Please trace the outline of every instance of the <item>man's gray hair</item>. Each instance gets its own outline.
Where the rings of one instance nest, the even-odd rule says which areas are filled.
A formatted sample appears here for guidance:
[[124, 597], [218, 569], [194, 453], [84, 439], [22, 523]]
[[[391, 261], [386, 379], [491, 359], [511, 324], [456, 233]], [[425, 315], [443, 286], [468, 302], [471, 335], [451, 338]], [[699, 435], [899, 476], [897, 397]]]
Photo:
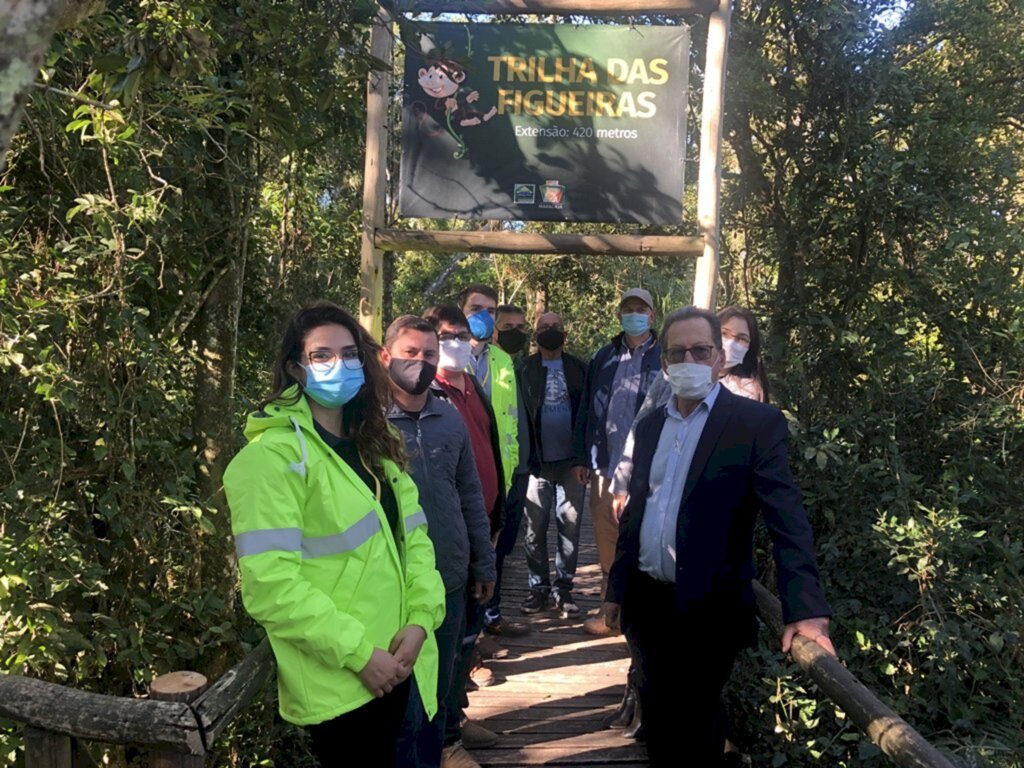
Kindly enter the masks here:
[[667, 347], [667, 336], [670, 328], [675, 324], [682, 321], [695, 318], [704, 319], [710, 326], [712, 333], [712, 339], [716, 348], [722, 349], [721, 324], [716, 314], [710, 310], [690, 305], [670, 312], [664, 319], [659, 339], [663, 355]]

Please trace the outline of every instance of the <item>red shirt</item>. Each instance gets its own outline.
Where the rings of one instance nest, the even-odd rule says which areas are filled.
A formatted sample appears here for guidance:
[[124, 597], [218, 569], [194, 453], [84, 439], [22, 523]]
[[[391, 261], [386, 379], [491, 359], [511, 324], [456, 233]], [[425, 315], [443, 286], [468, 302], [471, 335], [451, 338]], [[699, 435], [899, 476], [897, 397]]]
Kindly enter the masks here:
[[466, 389], [465, 393], [443, 377], [444, 372], [439, 370], [436, 380], [459, 412], [466, 425], [481, 485], [485, 508], [491, 517], [493, 526], [495, 515], [501, 512], [495, 509], [499, 493], [497, 464], [491, 440], [491, 419], [485, 406], [469, 378], [470, 374], [464, 374]]

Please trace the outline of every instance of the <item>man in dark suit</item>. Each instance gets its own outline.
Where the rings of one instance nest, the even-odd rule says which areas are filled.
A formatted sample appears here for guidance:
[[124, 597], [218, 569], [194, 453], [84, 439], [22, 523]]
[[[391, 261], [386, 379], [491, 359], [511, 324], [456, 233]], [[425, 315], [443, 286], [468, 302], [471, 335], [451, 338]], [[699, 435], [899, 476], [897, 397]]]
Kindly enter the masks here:
[[609, 583], [607, 616], [622, 625], [637, 650], [640, 662], [639, 690], [651, 765], [711, 768], [722, 765], [724, 740], [721, 693], [738, 651], [756, 640], [753, 588], [753, 525], [760, 509], [772, 540], [786, 629], [781, 642], [786, 653], [795, 635], [804, 635], [834, 654], [828, 631], [830, 610], [819, 581], [810, 527], [788, 465], [787, 422], [777, 408], [734, 395], [717, 383], [723, 359], [720, 325], [714, 313], [691, 306], [668, 314], [661, 332], [662, 364], [675, 397], [639, 421], [635, 430], [634, 466]]

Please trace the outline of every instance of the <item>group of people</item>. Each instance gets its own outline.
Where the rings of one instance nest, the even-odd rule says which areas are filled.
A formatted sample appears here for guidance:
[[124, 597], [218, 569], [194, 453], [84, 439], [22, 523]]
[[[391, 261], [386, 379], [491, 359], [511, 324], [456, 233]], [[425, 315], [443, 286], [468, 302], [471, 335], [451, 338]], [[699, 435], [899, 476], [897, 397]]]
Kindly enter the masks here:
[[[787, 421], [768, 401], [756, 319], [735, 306], [716, 314], [690, 306], [667, 314], [658, 334], [653, 297], [642, 288], [625, 291], [617, 309], [621, 332], [586, 363], [566, 352], [566, 320], [555, 311], [538, 314], [531, 329], [522, 308], [501, 304], [493, 288], [475, 283], [459, 293], [458, 301], [394, 319], [379, 345], [345, 310], [324, 302], [302, 309], [290, 319], [278, 351], [270, 394], [246, 424], [247, 443], [225, 473], [244, 606], [266, 630], [277, 661], [280, 710], [284, 720], [308, 727], [314, 753], [324, 767], [340, 764], [353, 742], [379, 766], [477, 767], [469, 749], [497, 744], [500, 736], [466, 718], [467, 691], [498, 681], [484, 662], [501, 652], [500, 639], [530, 631], [501, 612], [503, 562], [515, 549], [522, 520], [529, 589], [521, 613], [556, 611], [568, 620], [581, 614], [573, 590], [586, 488], [602, 570], [602, 609], [582, 623], [595, 636], [624, 632], [632, 659], [625, 697], [610, 723], [646, 740], [652, 765], [718, 766], [725, 758], [721, 693], [738, 651], [754, 639], [752, 540], [759, 511], [772, 538], [786, 626], [783, 649], [800, 633], [834, 652], [828, 637], [829, 610], [818, 577], [810, 528], [787, 463]], [[552, 579], [547, 540], [552, 515], [558, 539]]]

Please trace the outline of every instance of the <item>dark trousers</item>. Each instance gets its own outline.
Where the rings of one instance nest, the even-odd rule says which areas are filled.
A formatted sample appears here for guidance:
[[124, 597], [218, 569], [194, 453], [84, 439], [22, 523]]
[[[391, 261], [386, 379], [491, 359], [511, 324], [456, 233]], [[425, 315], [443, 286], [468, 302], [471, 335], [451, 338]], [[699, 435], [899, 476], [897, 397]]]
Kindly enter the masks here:
[[468, 697], [465, 689], [469, 679], [476, 641], [484, 625], [484, 607], [467, 591], [463, 596], [465, 607], [465, 620], [459, 649], [455, 661], [453, 674], [446, 703], [446, 711], [444, 741], [445, 746], [455, 743], [461, 738], [461, 723], [464, 717], [464, 710], [468, 705]]
[[[717, 623], [685, 616], [676, 608], [675, 586], [635, 572], [623, 602], [623, 625], [638, 660], [636, 679], [647, 737], [648, 753], [651, 767], [670, 766], [674, 768], [716, 768], [722, 765], [725, 733], [721, 695], [742, 642], [732, 642], [727, 629], [728, 622]], [[720, 626], [724, 636], [715, 636]]]
[[356, 710], [318, 724], [308, 726], [312, 741], [312, 749], [322, 768], [340, 768], [351, 765], [353, 744], [361, 745], [361, 759], [378, 768], [396, 768], [396, 745], [402, 725], [412, 682], [410, 678], [382, 698], [374, 699]]
[[504, 525], [498, 536], [495, 548], [496, 560], [496, 578], [494, 595], [486, 608], [486, 622], [490, 624], [500, 618], [501, 589], [504, 558], [513, 552], [523, 517], [530, 477], [529, 473], [515, 474], [506, 499]]
[[438, 768], [445, 737], [448, 698], [457, 661], [460, 655], [465, 626], [466, 590], [455, 590], [446, 594], [446, 614], [443, 623], [435, 632], [438, 651], [438, 679], [437, 686], [438, 710], [433, 720], [427, 721], [425, 709], [417, 687], [414, 685], [410, 694], [406, 714], [398, 744], [398, 765], [402, 768]]

